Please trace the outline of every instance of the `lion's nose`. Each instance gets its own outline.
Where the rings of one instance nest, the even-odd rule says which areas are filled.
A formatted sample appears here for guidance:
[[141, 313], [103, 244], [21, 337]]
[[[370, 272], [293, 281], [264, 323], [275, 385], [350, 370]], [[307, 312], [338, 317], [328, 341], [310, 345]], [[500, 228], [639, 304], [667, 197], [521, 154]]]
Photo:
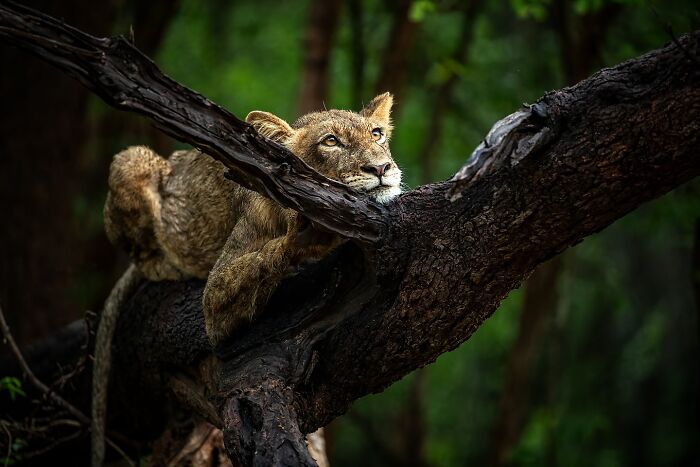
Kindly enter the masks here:
[[368, 173], [373, 174], [379, 177], [383, 176], [391, 167], [391, 163], [384, 163], [386, 164], [374, 165], [366, 165], [361, 167], [362, 171]]

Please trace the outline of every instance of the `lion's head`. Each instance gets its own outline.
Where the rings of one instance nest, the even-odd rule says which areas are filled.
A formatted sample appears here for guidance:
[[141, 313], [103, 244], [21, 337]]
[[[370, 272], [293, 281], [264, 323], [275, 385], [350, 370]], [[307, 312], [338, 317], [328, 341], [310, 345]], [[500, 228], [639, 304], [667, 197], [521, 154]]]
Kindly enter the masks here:
[[365, 192], [380, 202], [387, 202], [400, 193], [401, 171], [391, 156], [389, 145], [392, 129], [390, 116], [393, 98], [389, 92], [376, 97], [363, 109], [358, 113], [344, 110], [330, 110], [311, 113], [301, 117], [291, 125], [269, 112], [253, 111], [245, 118], [259, 133], [284, 145], [308, 164], [327, 177], [340, 181], [359, 191]]

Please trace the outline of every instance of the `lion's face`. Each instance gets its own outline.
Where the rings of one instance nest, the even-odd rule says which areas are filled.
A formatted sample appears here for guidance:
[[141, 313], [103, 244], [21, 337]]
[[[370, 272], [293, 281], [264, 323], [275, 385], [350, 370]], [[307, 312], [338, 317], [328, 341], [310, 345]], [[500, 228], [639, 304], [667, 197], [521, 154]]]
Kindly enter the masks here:
[[389, 141], [392, 131], [390, 115], [393, 98], [388, 92], [375, 98], [359, 113], [341, 110], [333, 110], [311, 113], [300, 118], [291, 126], [274, 115], [264, 112], [251, 112], [246, 119], [262, 134], [280, 142], [308, 164], [327, 177], [340, 181], [359, 191], [365, 192], [380, 202], [387, 202], [400, 193], [401, 171], [392, 158], [389, 148]]

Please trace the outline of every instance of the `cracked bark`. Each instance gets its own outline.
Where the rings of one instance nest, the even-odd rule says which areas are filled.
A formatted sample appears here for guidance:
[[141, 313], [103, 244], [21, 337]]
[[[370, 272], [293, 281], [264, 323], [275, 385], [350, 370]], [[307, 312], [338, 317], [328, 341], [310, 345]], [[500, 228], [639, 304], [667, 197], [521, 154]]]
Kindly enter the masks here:
[[[387, 209], [374, 204], [341, 184], [325, 179], [279, 146], [262, 139], [230, 113], [168, 79], [124, 39], [95, 39], [15, 5], [0, 7], [0, 39], [25, 48], [77, 77], [113, 105], [147, 115], [166, 131], [222, 160], [243, 184], [303, 213], [318, 224], [352, 240], [318, 264], [306, 267], [281, 285], [258, 320], [213, 352], [205, 337], [201, 312], [202, 282], [144, 283], [123, 310], [117, 332], [111, 410], [114, 426], [135, 438], [155, 436], [167, 415], [168, 376], [183, 370], [199, 383], [222, 418], [228, 455], [240, 465], [313, 465], [301, 436], [341, 415], [356, 398], [378, 391], [464, 342], [536, 266], [642, 204], [699, 174], [697, 151], [700, 135], [700, 68], [694, 59], [700, 54], [700, 32], [679, 38], [684, 50], [673, 44], [598, 73], [575, 86], [551, 93], [497, 123], [466, 165], [449, 181], [423, 186], [404, 194]], [[137, 394], [129, 390], [135, 380], [141, 387]]]

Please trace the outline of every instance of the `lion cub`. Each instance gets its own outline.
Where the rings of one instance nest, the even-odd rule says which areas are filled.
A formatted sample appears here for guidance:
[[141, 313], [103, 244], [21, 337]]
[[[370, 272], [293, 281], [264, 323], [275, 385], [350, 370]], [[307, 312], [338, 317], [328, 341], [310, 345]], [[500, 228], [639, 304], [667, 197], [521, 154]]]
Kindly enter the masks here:
[[[125, 248], [138, 269], [150, 280], [180, 279], [188, 277], [208, 278], [203, 300], [206, 331], [212, 343], [218, 344], [263, 308], [271, 294], [290, 269], [304, 261], [318, 259], [340, 243], [340, 238], [318, 234], [313, 242], [300, 236], [296, 213], [253, 191], [248, 190], [223, 177], [226, 170], [221, 163], [195, 150], [174, 152], [167, 160], [145, 147], [136, 146], [117, 154], [112, 162], [109, 178], [109, 192], [104, 211], [106, 232], [112, 242]], [[307, 114], [291, 125], [273, 114], [257, 111], [251, 112], [246, 119], [259, 133], [280, 143], [322, 174], [366, 193], [380, 202], [387, 202], [400, 193], [401, 172], [392, 158], [388, 145], [392, 130], [390, 115], [393, 99], [389, 92], [376, 97], [359, 113], [341, 110], [331, 110]]]

